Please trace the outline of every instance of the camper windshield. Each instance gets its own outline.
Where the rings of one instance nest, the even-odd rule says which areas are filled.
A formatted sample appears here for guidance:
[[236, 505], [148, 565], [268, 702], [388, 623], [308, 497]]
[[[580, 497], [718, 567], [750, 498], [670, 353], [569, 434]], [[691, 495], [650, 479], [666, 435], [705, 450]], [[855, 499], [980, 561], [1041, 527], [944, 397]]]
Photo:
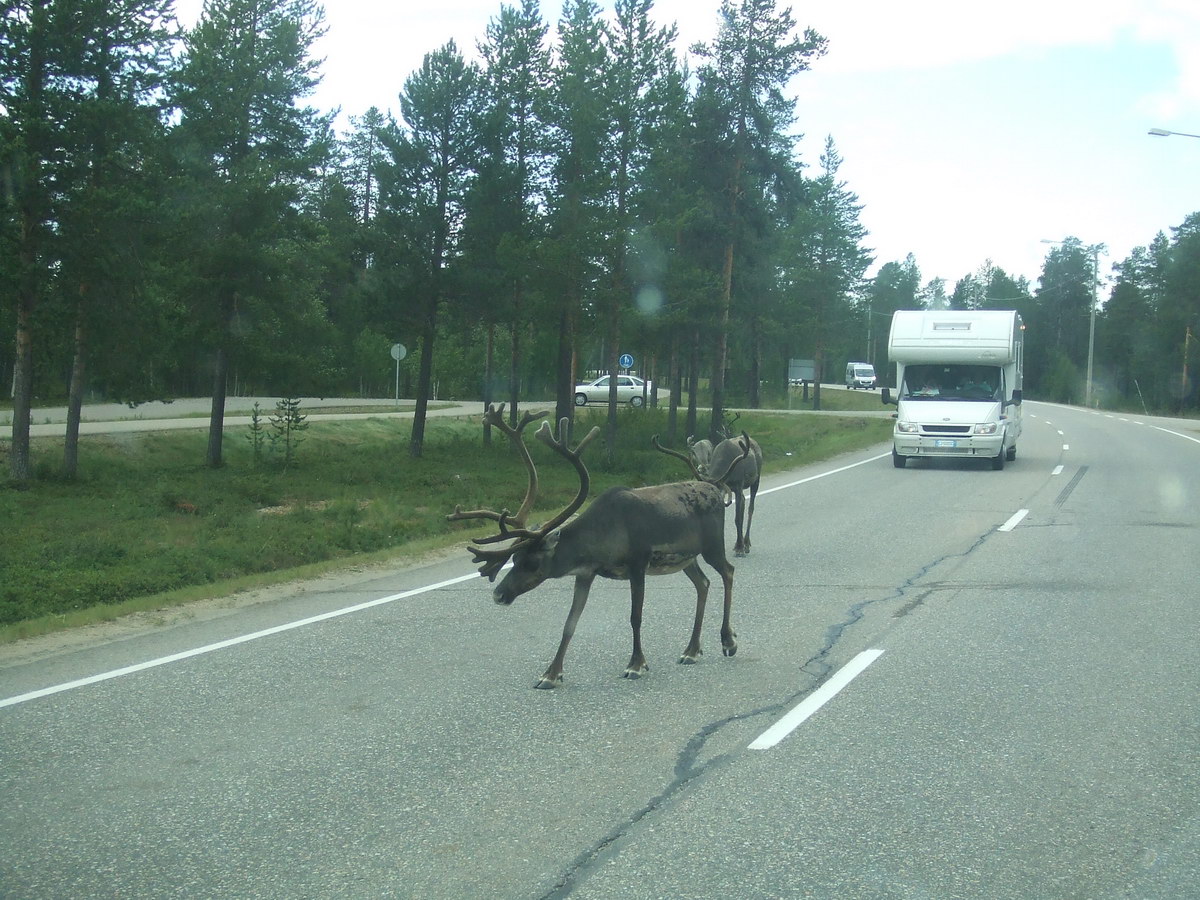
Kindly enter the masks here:
[[967, 400], [972, 401], [1001, 399], [1001, 379], [1002, 371], [999, 367], [974, 365], [910, 365], [905, 368], [904, 381], [899, 394], [903, 400]]

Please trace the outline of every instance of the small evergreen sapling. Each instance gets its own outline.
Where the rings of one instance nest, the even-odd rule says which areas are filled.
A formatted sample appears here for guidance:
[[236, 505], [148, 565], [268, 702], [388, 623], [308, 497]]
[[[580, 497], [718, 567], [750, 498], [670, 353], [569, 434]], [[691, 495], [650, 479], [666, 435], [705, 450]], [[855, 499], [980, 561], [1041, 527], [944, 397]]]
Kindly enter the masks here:
[[269, 420], [273, 431], [270, 437], [273, 449], [277, 449], [282, 443], [284, 455], [284, 470], [288, 469], [293, 461], [296, 450], [303, 439], [300, 433], [308, 427], [306, 422], [307, 416], [300, 413], [300, 399], [281, 398], [276, 404], [276, 410]]

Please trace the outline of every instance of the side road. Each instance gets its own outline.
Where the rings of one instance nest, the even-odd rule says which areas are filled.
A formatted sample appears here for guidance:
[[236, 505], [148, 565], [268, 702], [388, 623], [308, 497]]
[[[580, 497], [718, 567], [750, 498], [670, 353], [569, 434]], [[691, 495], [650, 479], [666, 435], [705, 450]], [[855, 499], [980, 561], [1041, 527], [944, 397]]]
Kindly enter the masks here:
[[[208, 427], [211, 400], [207, 398], [185, 398], [172, 401], [151, 401], [133, 408], [121, 403], [102, 403], [85, 405], [81, 411], [80, 434], [157, 431]], [[331, 420], [347, 420], [380, 417], [412, 418], [415, 403], [413, 399], [373, 398], [301, 398], [301, 412], [312, 418]], [[253, 406], [257, 402], [264, 419], [274, 411], [279, 397], [230, 397], [227, 401], [224, 422], [226, 428], [250, 425]], [[67, 417], [66, 406], [36, 407], [31, 412], [31, 437], [64, 436]], [[431, 401], [428, 416], [460, 416], [482, 414], [482, 400]], [[876, 411], [850, 411], [770, 410], [777, 413], [804, 412], [811, 414], [873, 416], [891, 415], [887, 407]], [[12, 440], [12, 411], [3, 409], [0, 413], [0, 440]], [[523, 408], [553, 410], [553, 401], [523, 401]], [[836, 385], [826, 385], [823, 389], [841, 389]], [[340, 410], [323, 413], [321, 409]]]
[[[211, 400], [207, 398], [187, 398], [167, 402], [153, 401], [131, 408], [125, 404], [109, 403], [85, 405], [81, 412], [80, 433], [87, 434], [204, 428], [208, 428]], [[372, 398], [301, 398], [301, 412], [313, 418], [328, 419], [361, 419], [380, 416], [412, 418], [416, 401]], [[253, 407], [257, 401], [263, 420], [273, 413], [280, 397], [232, 397], [227, 400], [224, 424], [226, 428], [250, 425]], [[33, 408], [31, 415], [31, 437], [52, 437], [65, 435], [66, 407]], [[481, 401], [432, 401], [428, 412], [429, 416], [460, 416], [483, 413]], [[0, 440], [10, 440], [12, 436], [12, 412], [0, 411]], [[359, 411], [321, 413], [322, 409]]]

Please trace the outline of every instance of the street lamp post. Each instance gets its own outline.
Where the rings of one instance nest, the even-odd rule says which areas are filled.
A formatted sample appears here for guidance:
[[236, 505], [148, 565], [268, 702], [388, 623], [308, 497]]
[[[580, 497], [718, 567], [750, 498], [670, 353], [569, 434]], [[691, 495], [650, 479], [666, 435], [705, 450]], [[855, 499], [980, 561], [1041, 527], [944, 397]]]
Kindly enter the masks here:
[[1157, 128], [1151, 128], [1148, 132], [1149, 135], [1164, 137], [1173, 135], [1178, 136], [1183, 136], [1195, 138], [1200, 138], [1200, 135], [1173, 131], [1155, 127]]

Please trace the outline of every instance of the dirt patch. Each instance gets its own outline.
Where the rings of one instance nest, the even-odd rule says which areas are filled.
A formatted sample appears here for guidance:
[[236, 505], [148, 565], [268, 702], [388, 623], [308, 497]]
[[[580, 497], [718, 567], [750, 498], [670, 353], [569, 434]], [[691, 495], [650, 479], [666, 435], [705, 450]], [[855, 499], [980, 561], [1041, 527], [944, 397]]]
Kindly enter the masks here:
[[[259, 516], [270, 515], [284, 515], [295, 511], [300, 508], [312, 511], [319, 511], [328, 508], [332, 502], [328, 500], [319, 500], [296, 504], [289, 504], [258, 508], [256, 512]], [[366, 500], [360, 500], [356, 502], [357, 509], [362, 510], [370, 506], [372, 501]]]

